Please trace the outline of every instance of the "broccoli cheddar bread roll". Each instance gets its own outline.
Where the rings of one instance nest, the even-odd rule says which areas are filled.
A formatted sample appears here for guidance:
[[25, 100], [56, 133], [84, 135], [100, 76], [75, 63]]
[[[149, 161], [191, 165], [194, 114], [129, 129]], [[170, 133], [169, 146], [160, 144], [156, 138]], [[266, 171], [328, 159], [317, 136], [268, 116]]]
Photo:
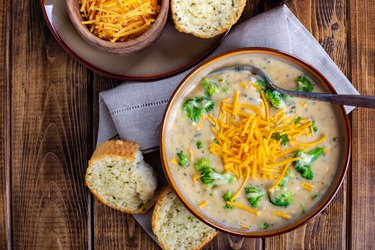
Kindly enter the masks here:
[[237, 22], [243, 11], [246, 1], [244, 0], [236, 0], [228, 1], [220, 0], [216, 1], [194, 0], [171, 0], [171, 6], [172, 16], [176, 29], [182, 32], [190, 34], [202, 38], [211, 38], [226, 31]]
[[157, 179], [152, 167], [143, 161], [143, 157], [139, 149], [138, 144], [126, 141], [117, 140], [115, 141], [108, 141], [98, 146], [89, 162], [89, 166], [86, 172], [85, 183], [92, 193], [104, 204], [120, 211], [134, 214], [141, 213], [145, 213], [154, 203], [155, 192], [157, 185]]

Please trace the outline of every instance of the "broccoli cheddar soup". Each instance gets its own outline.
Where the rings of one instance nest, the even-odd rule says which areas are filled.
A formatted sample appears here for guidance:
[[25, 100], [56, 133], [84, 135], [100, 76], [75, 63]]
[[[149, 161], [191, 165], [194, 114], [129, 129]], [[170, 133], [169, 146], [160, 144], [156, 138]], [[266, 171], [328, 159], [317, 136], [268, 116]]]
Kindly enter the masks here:
[[[293, 97], [283, 95], [268, 88], [261, 77], [244, 70], [240, 66], [232, 70], [227, 70], [215, 73], [204, 72], [194, 78], [195, 84], [183, 93], [172, 109], [172, 115], [165, 130], [165, 151], [168, 168], [174, 181], [183, 195], [187, 198], [190, 204], [212, 221], [226, 227], [252, 231], [266, 230], [279, 227], [307, 213], [320, 199], [331, 182], [339, 164], [340, 144], [340, 136], [338, 120], [331, 104]], [[279, 86], [289, 89], [308, 92], [322, 92], [323, 90], [301, 70], [275, 58], [258, 55], [246, 56], [244, 63], [262, 68]]]

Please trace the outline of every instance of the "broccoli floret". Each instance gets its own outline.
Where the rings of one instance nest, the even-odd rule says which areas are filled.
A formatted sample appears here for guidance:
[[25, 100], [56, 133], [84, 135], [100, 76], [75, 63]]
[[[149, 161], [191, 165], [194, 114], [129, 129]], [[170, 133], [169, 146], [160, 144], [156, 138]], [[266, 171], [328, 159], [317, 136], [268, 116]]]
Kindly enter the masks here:
[[225, 173], [221, 174], [216, 172], [213, 168], [207, 167], [203, 167], [201, 170], [202, 175], [201, 177], [201, 181], [205, 184], [212, 186], [217, 185], [231, 184], [235, 182], [236, 181], [236, 177], [232, 174]]
[[316, 199], [319, 195], [317, 192], [314, 192], [311, 196], [312, 201], [313, 200]]
[[178, 164], [183, 167], [185, 167], [188, 163], [188, 155], [184, 154], [184, 152], [182, 151], [178, 152], [177, 151], [178, 160]]
[[289, 169], [288, 169], [283, 178], [278, 185], [279, 188], [286, 188], [288, 187], [289, 179], [295, 176], [293, 172]]
[[281, 181], [276, 188], [269, 192], [269, 198], [271, 203], [277, 206], [281, 206], [286, 207], [292, 202], [294, 195], [291, 191], [288, 190], [288, 186], [289, 180], [293, 176], [293, 172], [289, 169], [288, 170]]
[[261, 189], [253, 187], [246, 187], [245, 190], [246, 196], [250, 204], [256, 209], [259, 203], [259, 202], [264, 195], [264, 193]]
[[293, 193], [289, 191], [284, 191], [286, 192], [274, 192], [275, 194], [270, 197], [270, 199], [271, 203], [277, 206], [281, 206], [286, 207], [290, 204], [293, 199]]
[[266, 83], [262, 80], [258, 79], [257, 82], [257, 83], [260, 87], [261, 89], [265, 89], [266, 85]]
[[[232, 192], [231, 191], [227, 191], [224, 195], [223, 197], [226, 202], [228, 201], [232, 201], [231, 200], [233, 196]], [[227, 204], [223, 207], [226, 209], [233, 209], [233, 206], [226, 203]]]
[[202, 169], [206, 167], [210, 168], [211, 163], [210, 160], [204, 157], [205, 158], [203, 158], [199, 160], [194, 163], [194, 166], [197, 171], [201, 171]]
[[303, 203], [301, 201], [300, 205], [301, 209], [301, 215], [305, 214], [306, 210], [306, 209]]
[[199, 103], [200, 103], [203, 108], [205, 112], [209, 112], [213, 110], [215, 106], [215, 105], [214, 101], [207, 97], [201, 97], [197, 99]]
[[294, 123], [297, 124], [299, 124], [302, 118], [303, 117], [299, 116], [298, 117], [294, 119]]
[[192, 121], [198, 121], [204, 111], [209, 112], [213, 110], [214, 108], [215, 103], [210, 98], [206, 97], [194, 97], [196, 98], [191, 98], [186, 101], [185, 102], [182, 106], [182, 109]]
[[270, 225], [268, 223], [264, 223], [260, 228], [266, 230], [264, 229], [268, 229]]
[[281, 140], [281, 145], [285, 145], [287, 144], [289, 140], [287, 135], [285, 134], [281, 135], [280, 132], [275, 132], [277, 133], [273, 133], [271, 137], [271, 138], [277, 140], [278, 142], [281, 138], [282, 142]]
[[200, 178], [203, 183], [211, 186], [218, 185], [230, 184], [235, 183], [236, 179], [235, 175], [227, 173], [221, 173], [223, 174], [218, 173], [212, 168], [210, 167], [211, 161], [206, 158], [202, 158], [195, 163], [194, 166], [197, 171], [201, 172], [201, 178]]
[[312, 172], [311, 165], [315, 160], [319, 158], [319, 157], [323, 152], [323, 148], [319, 147], [317, 147], [308, 152], [304, 152], [303, 150], [298, 150], [296, 153], [296, 157], [300, 158], [296, 162], [295, 160], [294, 165], [296, 169], [305, 179], [312, 180], [314, 176], [314, 173]]
[[203, 112], [203, 109], [200, 105], [196, 100], [197, 99], [189, 99], [183, 104], [182, 109], [182, 110], [186, 112], [187, 116], [192, 120], [194, 121], [198, 121]]
[[263, 91], [265, 92], [264, 93], [266, 98], [272, 106], [276, 108], [280, 108], [285, 107], [284, 95], [277, 91], [275, 90], [267, 89]]
[[315, 121], [312, 121], [313, 124], [312, 125], [313, 131], [316, 132], [318, 131], [318, 129], [315, 123]]
[[297, 80], [297, 91], [302, 92], [312, 92], [314, 87], [314, 84], [306, 77], [302, 75], [300, 75]]
[[210, 97], [215, 93], [216, 93], [218, 89], [218, 85], [214, 82], [211, 81], [207, 78], [203, 78], [202, 83], [203, 88], [206, 95]]
[[296, 166], [296, 170], [301, 173], [302, 177], [306, 179], [311, 180], [314, 178], [314, 174], [312, 170], [311, 169], [311, 165], [298, 165], [300, 166]]
[[203, 148], [203, 144], [202, 141], [198, 141], [197, 140], [196, 145], [198, 149], [202, 149]]
[[271, 105], [276, 108], [281, 108], [286, 106], [285, 101], [285, 100], [288, 96], [285, 95], [275, 90], [274, 90], [267, 88], [266, 89], [266, 85], [265, 81], [259, 79], [258, 81], [257, 79], [257, 83], [264, 92], [266, 98]]

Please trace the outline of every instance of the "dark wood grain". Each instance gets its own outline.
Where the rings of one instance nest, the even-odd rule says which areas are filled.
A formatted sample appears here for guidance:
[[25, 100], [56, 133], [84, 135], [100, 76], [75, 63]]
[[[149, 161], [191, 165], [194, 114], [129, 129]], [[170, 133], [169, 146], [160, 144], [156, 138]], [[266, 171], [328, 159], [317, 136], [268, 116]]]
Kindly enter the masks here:
[[8, 43], [10, 28], [10, 20], [9, 1], [5, 0], [0, 0], [0, 13], [2, 13], [0, 23], [0, 249], [6, 249], [7, 247], [11, 247], [10, 242], [11, 233], [10, 235], [9, 215], [7, 211], [10, 211], [9, 197], [10, 165], [10, 121], [10, 98], [9, 67], [8, 59], [9, 51], [9, 41]]
[[[297, 17], [314, 36], [344, 73], [348, 75], [349, 69], [348, 56], [349, 50], [347, 42], [348, 33], [347, 0], [290, 0], [285, 2], [288, 6]], [[341, 249], [345, 248], [347, 235], [346, 230], [347, 226], [346, 219], [346, 214], [347, 198], [346, 191], [347, 181], [345, 181], [336, 196], [328, 207], [316, 218], [303, 227], [286, 234], [277, 237], [273, 237], [265, 240], [265, 249]]]
[[[206, 250], [229, 249], [232, 249], [230, 243], [230, 241], [227, 234], [219, 232], [217, 236], [208, 244], [203, 248]], [[263, 243], [262, 239], [261, 239], [244, 238], [243, 242], [237, 245], [242, 247], [239, 249], [249, 249], [258, 250], [263, 249]]]
[[[374, 249], [374, 236], [373, 231], [375, 227], [375, 194], [374, 190], [375, 184], [375, 131], [374, 127], [375, 121], [375, 110], [365, 109], [358, 109], [352, 114], [353, 150], [351, 176], [351, 197], [350, 201], [351, 223], [349, 228], [350, 232], [350, 239], [348, 247], [354, 249]], [[351, 69], [352, 81], [361, 94], [375, 95], [375, 1], [350, 0], [351, 48]]]
[[12, 10], [11, 56], [12, 112], [11, 142], [12, 200], [12, 240], [14, 249], [82, 249], [87, 248], [88, 240], [87, 220], [88, 222], [87, 203], [88, 192], [84, 187], [84, 174], [91, 145], [91, 123], [87, 122], [91, 120], [91, 100], [88, 94], [90, 87], [87, 77], [87, 70], [67, 55], [60, 47], [52, 37], [44, 22], [38, 1], [13, 1]]
[[[158, 245], [153, 241], [135, 220], [132, 215], [122, 213], [107, 207], [94, 198], [93, 201], [93, 224], [94, 228], [93, 235], [93, 243], [95, 249], [154, 249], [159, 249]], [[112, 80], [94, 73], [93, 82], [94, 91], [93, 89], [93, 124], [98, 124], [98, 111], [99, 107], [98, 100], [100, 92], [114, 87], [120, 83], [120, 82]], [[97, 127], [95, 127], [93, 136], [95, 144], [96, 141]], [[152, 158], [157, 158], [157, 155]]]

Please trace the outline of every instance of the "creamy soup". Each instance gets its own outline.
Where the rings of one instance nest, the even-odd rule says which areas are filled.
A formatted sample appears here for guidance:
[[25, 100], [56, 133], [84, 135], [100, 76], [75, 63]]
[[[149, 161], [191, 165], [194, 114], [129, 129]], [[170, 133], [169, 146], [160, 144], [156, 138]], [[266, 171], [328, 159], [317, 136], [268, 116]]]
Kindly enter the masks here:
[[[276, 228], [305, 214], [319, 199], [324, 194], [334, 175], [339, 162], [339, 142], [338, 121], [330, 104], [292, 97], [284, 96], [266, 89], [260, 77], [238, 68], [217, 73], [206, 74], [198, 78], [194, 88], [186, 92], [174, 110], [174, 114], [166, 131], [166, 156], [171, 175], [191, 204], [216, 223], [229, 227], [252, 231]], [[260, 67], [280, 86], [289, 89], [322, 92], [321, 88], [304, 76], [303, 72], [275, 58], [267, 58], [259, 55], [250, 57], [248, 63]]]

